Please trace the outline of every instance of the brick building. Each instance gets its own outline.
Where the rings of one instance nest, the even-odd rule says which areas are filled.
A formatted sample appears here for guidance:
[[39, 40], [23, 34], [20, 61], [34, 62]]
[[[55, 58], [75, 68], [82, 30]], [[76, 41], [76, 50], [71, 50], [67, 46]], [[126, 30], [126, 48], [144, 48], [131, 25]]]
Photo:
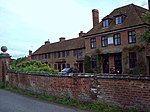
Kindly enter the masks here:
[[[109, 73], [113, 72], [113, 69], [120, 71], [122, 73], [133, 72], [133, 70], [141, 70], [138, 68], [140, 68], [146, 73], [150, 67], [150, 61], [148, 53], [150, 54], [150, 52], [145, 52], [149, 47], [143, 42], [139, 40], [138, 35], [142, 33], [146, 30], [148, 25], [144, 21], [143, 14], [149, 10], [143, 8], [133, 4], [130, 4], [116, 9], [111, 12], [110, 14], [103, 18], [101, 22], [99, 24], [99, 14], [98, 10], [94, 9], [92, 10], [93, 16], [93, 28], [84, 35], [86, 48], [85, 53], [91, 57], [91, 61], [92, 69], [97, 69], [102, 72], [105, 73]], [[99, 51], [98, 56], [101, 58], [99, 68], [97, 68], [97, 59], [96, 59], [94, 54], [97, 50], [98, 49]], [[140, 67], [143, 66], [142, 68]]]
[[[130, 4], [125, 6], [115, 9], [110, 14], [103, 18], [101, 22], [99, 22], [99, 12], [96, 8], [92, 10], [93, 18], [93, 28], [85, 34], [82, 32], [80, 32], [80, 36], [78, 38], [67, 40], [64, 38], [60, 38], [60, 42], [52, 43], [52, 44], [48, 41], [31, 55], [32, 59], [42, 60], [44, 62], [48, 63], [52, 67], [60, 70], [65, 67], [72, 67], [77, 66], [81, 72], [84, 72], [84, 56], [86, 55], [90, 56], [91, 62], [91, 68], [96, 71], [104, 73], [111, 73], [113, 67], [116, 70], [120, 71], [120, 73], [133, 72], [133, 70], [142, 70], [146, 73], [150, 73], [150, 47], [144, 42], [139, 40], [138, 35], [142, 33], [146, 30], [148, 25], [144, 21], [143, 14], [150, 10], [148, 10], [139, 6], [132, 4]], [[150, 0], [147, 1], [150, 7]], [[100, 60], [95, 59], [98, 56]]]
[[59, 71], [66, 67], [78, 67], [81, 73], [82, 71], [83, 73], [84, 63], [83, 65], [85, 50], [85, 42], [83, 37], [81, 37], [85, 34], [81, 31], [78, 38], [71, 39], [66, 41], [64, 37], [59, 38], [60, 41], [55, 43], [50, 43], [50, 41], [46, 41], [45, 44], [46, 45], [43, 45], [38, 49], [31, 55], [31, 50], [30, 52], [31, 58], [36, 60], [40, 60], [45, 63], [46, 63], [51, 67], [55, 69], [58, 69]]

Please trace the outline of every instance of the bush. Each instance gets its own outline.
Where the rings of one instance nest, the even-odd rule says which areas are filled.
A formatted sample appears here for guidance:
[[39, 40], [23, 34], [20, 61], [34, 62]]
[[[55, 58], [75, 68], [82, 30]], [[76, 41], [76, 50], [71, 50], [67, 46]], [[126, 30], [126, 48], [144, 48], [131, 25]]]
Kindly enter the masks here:
[[34, 61], [28, 61], [20, 63], [15, 66], [14, 65], [11, 69], [15, 70], [26, 71], [41, 72], [57, 73], [58, 73], [58, 70], [55, 70], [51, 68], [46, 64], [44, 64], [39, 61], [32, 60]]

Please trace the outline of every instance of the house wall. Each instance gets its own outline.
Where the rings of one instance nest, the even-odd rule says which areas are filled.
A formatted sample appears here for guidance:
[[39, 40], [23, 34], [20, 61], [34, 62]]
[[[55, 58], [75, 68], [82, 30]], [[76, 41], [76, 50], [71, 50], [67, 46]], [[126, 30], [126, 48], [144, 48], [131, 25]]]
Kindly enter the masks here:
[[[62, 53], [63, 51], [59, 51], [60, 53], [60, 58], [58, 58], [58, 51], [56, 51], [56, 58], [54, 58], [54, 52], [50, 53], [50, 58], [45, 58], [47, 59], [43, 58], [41, 60], [40, 56], [41, 55], [45, 55], [43, 54], [36, 55], [36, 60], [40, 60], [40, 61], [45, 62], [53, 68], [54, 68], [55, 63], [57, 66], [57, 70], [58, 68], [58, 63], [61, 67], [61, 69], [63, 69], [63, 65], [64, 63], [66, 67], [68, 63], [69, 65], [70, 63], [70, 67], [74, 67], [74, 64], [84, 63], [85, 48], [84, 50], [84, 48], [80, 48], [82, 49], [82, 55], [84, 56], [80, 57], [80, 55], [78, 58], [74, 56], [74, 50], [69, 50], [69, 54], [70, 54], [67, 58], [66, 53], [66, 51], [63, 52], [65, 52], [65, 57], [62, 57]], [[77, 62], [77, 59], [82, 59], [82, 61], [81, 62]], [[65, 62], [61, 62], [61, 60], [63, 60], [64, 58]]]
[[[126, 69], [129, 69], [129, 62], [128, 60], [130, 59], [127, 59], [127, 63], [125, 64], [124, 65], [124, 61], [123, 57], [124, 53], [123, 49], [126, 47], [130, 47], [136, 45], [140, 45], [138, 46], [144, 45], [145, 47], [145, 43], [139, 40], [139, 34], [143, 33], [144, 32], [146, 28], [145, 27], [141, 27], [139, 28], [135, 28], [125, 29], [121, 31], [114, 31], [114, 33], [110, 32], [112, 33], [107, 33], [103, 35], [104, 34], [100, 34], [96, 36], [84, 37], [86, 38], [85, 40], [85, 44], [86, 48], [85, 51], [86, 55], [92, 56], [91, 55], [96, 51], [94, 50], [99, 49], [101, 52], [101, 54], [108, 54], [109, 56], [109, 66], [111, 69], [114, 65], [114, 54], [120, 52], [121, 52], [122, 58], [122, 71], [123, 73], [126, 72]], [[102, 36], [105, 36], [112, 35], [112, 36], [117, 33], [120, 33], [121, 39], [121, 45], [114, 46], [116, 45], [111, 44], [106, 47], [102, 47], [101, 44], [101, 40]], [[136, 43], [129, 44], [128, 41], [128, 31], [135, 31], [136, 33]], [[91, 49], [90, 39], [93, 37], [96, 37], [96, 47], [95, 49]], [[144, 63], [148, 63], [147, 62], [145, 51], [141, 53], [143, 53], [143, 59]], [[138, 57], [138, 59], [140, 58], [142, 57]], [[137, 54], [139, 53], [138, 51]]]
[[92, 101], [106, 103], [113, 105], [118, 106], [125, 109], [128, 108], [135, 108], [142, 111], [150, 111], [150, 77], [148, 76], [139, 76], [119, 75], [100, 75], [94, 76], [89, 74], [88, 76], [86, 75], [81, 75], [65, 76], [51, 75], [39, 73], [24, 72], [12, 71], [8, 71], [7, 75], [9, 75], [9, 83], [20, 88], [33, 91], [37, 93], [45, 93], [58, 96], [61, 97], [66, 96], [66, 95], [71, 97], [72, 98], [77, 98], [82, 101]]

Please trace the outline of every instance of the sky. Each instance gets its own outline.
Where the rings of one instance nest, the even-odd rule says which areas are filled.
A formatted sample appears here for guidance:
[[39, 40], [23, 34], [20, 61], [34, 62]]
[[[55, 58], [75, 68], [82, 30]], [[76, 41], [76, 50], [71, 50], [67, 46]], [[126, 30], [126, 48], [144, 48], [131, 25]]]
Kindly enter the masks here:
[[21, 57], [28, 56], [28, 51], [31, 50], [34, 52], [36, 50], [42, 45], [44, 45], [44, 42], [48, 40], [49, 38], [50, 43], [58, 42], [60, 37], [65, 37], [66, 39], [77, 38], [80, 31], [87, 32], [92, 28], [92, 9], [97, 9], [99, 10], [99, 14], [100, 22], [103, 17], [104, 17], [110, 13], [116, 8], [129, 4], [133, 3], [137, 5], [141, 6], [145, 8], [148, 8], [148, 3], [147, 5], [148, 0], [0, 0], [0, 47], [3, 46], [7, 46], [8, 50], [7, 53], [9, 53], [12, 57], [13, 58], [17, 58]]

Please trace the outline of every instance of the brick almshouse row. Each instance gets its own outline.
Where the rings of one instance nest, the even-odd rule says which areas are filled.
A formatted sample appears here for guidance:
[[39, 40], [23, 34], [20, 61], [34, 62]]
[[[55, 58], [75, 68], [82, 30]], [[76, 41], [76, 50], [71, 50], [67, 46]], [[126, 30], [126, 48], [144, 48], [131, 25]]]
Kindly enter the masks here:
[[[45, 63], [46, 63], [51, 67], [55, 69], [61, 70], [66, 67], [78, 67], [81, 72], [85, 73], [84, 66], [84, 58], [86, 55], [90, 57], [91, 69], [94, 71], [98, 71], [101, 73], [111, 73], [114, 67], [117, 72], [117, 70], [121, 73], [128, 73], [135, 68], [139, 69], [142, 64], [143, 68], [142, 69], [145, 74], [150, 74], [150, 44], [148, 44], [138, 38], [138, 35], [142, 33], [147, 30], [148, 24], [144, 22], [144, 13], [150, 11], [150, 8], [148, 9], [132, 4], [130, 4], [125, 6], [114, 9], [110, 14], [106, 16], [99, 22], [99, 12], [96, 8], [92, 10], [93, 24], [93, 28], [86, 33], [80, 32], [79, 37], [68, 40], [65, 40], [65, 37], [61, 37], [59, 42], [54, 43], [50, 43], [49, 40], [32, 54], [30, 51], [30, 56], [32, 60], [40, 60]], [[95, 54], [101, 59], [98, 66], [98, 61]], [[150, 0], [148, 0], [148, 6], [150, 6]]]

